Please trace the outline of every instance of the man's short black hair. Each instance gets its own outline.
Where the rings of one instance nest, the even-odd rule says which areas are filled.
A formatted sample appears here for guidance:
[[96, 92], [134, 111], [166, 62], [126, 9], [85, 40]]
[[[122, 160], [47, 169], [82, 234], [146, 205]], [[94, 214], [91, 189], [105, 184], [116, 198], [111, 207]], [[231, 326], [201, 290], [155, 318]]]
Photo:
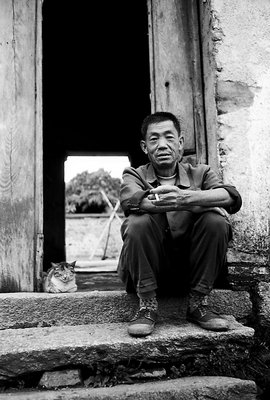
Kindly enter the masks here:
[[147, 131], [149, 125], [169, 120], [173, 122], [174, 126], [177, 131], [179, 136], [181, 135], [181, 128], [180, 123], [176, 116], [173, 114], [169, 112], [165, 112], [161, 111], [162, 112], [156, 112], [147, 116], [143, 121], [142, 124], [141, 129], [141, 133], [144, 140], [145, 140], [146, 135]]

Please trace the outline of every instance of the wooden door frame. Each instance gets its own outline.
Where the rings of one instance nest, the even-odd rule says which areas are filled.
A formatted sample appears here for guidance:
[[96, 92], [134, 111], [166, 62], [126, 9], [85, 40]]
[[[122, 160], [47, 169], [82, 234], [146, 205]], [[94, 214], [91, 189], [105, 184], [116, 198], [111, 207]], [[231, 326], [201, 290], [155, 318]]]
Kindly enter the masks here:
[[41, 280], [43, 269], [44, 236], [43, 231], [43, 213], [44, 209], [43, 202], [43, 120], [42, 107], [43, 103], [42, 90], [42, 8], [43, 0], [36, 0], [36, 26], [35, 33], [36, 31], [35, 46], [35, 77], [36, 81], [35, 83], [36, 91], [35, 114], [35, 185], [34, 189], [35, 213], [35, 228], [34, 251], [35, 252], [34, 259], [34, 291], [41, 291]]

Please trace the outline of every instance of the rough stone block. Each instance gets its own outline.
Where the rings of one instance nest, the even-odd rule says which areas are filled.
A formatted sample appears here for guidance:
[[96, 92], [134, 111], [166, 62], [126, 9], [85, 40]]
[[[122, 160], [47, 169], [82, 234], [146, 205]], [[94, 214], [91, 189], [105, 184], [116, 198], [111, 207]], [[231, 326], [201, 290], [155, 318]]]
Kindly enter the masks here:
[[108, 365], [125, 364], [132, 360], [137, 363], [147, 361], [148, 364], [182, 363], [191, 359], [197, 359], [204, 360], [211, 369], [214, 365], [215, 373], [229, 365], [231, 369], [235, 365], [237, 369], [249, 356], [249, 350], [253, 342], [254, 330], [239, 323], [228, 317], [230, 324], [230, 330], [222, 332], [207, 331], [195, 325], [178, 320], [173, 323], [159, 322], [153, 334], [148, 337], [141, 339], [130, 337], [127, 332], [127, 324], [123, 323], [97, 324], [43, 328], [34, 328], [6, 330], [0, 331], [0, 375], [1, 379], [15, 378], [22, 374], [27, 374], [40, 371], [50, 371], [62, 368], [67, 369], [75, 365], [79, 367], [91, 367], [97, 363], [102, 363]]
[[270, 283], [266, 282], [261, 282], [257, 284], [256, 289], [257, 298], [256, 299], [256, 304], [258, 312], [258, 316], [259, 324], [262, 326], [270, 328]]
[[225, 314], [232, 315], [239, 320], [244, 321], [251, 315], [252, 311], [252, 304], [249, 293], [246, 291], [241, 291], [219, 290], [213, 290], [210, 295], [208, 303], [211, 308], [216, 312], [221, 314]]
[[54, 388], [64, 387], [69, 386], [73, 386], [80, 385], [81, 383], [80, 370], [78, 369], [67, 369], [69, 370], [53, 371], [48, 371], [44, 372], [40, 380], [39, 385], [39, 386], [47, 389]]
[[[94, 291], [92, 292], [63, 293], [59, 294], [37, 293], [4, 293], [0, 294], [0, 329], [42, 327], [89, 324], [93, 323], [128, 322], [139, 304], [136, 295], [127, 295], [125, 291]], [[248, 292], [241, 291], [239, 292], [228, 290], [213, 290], [209, 299], [210, 304], [214, 311], [224, 314], [231, 314], [237, 319], [242, 321], [250, 315], [252, 307]], [[187, 298], [168, 298], [159, 299], [159, 319], [164, 321], [166, 320], [185, 319], [187, 304]]]

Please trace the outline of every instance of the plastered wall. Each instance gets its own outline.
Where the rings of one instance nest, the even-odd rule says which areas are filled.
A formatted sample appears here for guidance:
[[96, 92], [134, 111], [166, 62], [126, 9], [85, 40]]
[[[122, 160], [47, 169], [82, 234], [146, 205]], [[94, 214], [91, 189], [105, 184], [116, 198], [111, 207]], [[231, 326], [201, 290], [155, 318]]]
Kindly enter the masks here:
[[234, 237], [229, 254], [229, 261], [248, 262], [264, 265], [269, 265], [270, 178], [270, 17], [270, 0], [200, 0], [200, 18], [202, 38], [203, 67], [205, 91], [206, 122], [208, 137], [208, 146], [209, 162], [217, 168], [225, 181], [234, 184], [239, 190], [243, 199], [243, 205], [241, 211], [231, 218], [234, 228]]

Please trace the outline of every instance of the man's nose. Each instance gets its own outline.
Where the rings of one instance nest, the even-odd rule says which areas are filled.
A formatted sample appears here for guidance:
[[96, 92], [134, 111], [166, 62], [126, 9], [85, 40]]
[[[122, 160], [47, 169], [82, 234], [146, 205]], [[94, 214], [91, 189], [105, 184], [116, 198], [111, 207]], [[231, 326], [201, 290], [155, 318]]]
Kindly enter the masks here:
[[161, 148], [166, 148], [167, 146], [167, 142], [166, 138], [160, 138], [158, 143], [158, 147]]

